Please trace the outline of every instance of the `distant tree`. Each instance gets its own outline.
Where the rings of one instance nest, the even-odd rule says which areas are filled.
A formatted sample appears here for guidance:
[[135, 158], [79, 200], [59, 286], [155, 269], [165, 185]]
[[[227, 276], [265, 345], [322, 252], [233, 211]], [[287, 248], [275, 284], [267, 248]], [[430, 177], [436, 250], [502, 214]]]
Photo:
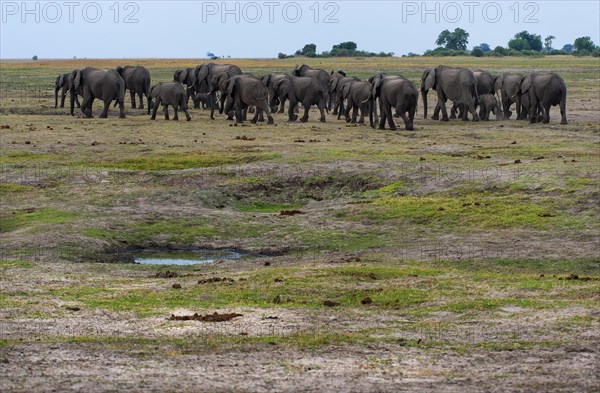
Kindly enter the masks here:
[[508, 44], [508, 48], [518, 51], [528, 50], [531, 49], [528, 42], [526, 40], [518, 38], [514, 38], [516, 39], [511, 39]]
[[562, 49], [564, 51], [568, 53], [571, 53], [573, 50], [573, 45], [571, 44], [565, 44]]
[[506, 56], [508, 53], [507, 49], [501, 46], [496, 46], [492, 52], [493, 55], [496, 56]]
[[295, 56], [291, 55], [288, 55], [284, 53], [280, 52], [279, 54], [278, 52], [278, 59], [283, 59], [292, 58]]
[[315, 57], [317, 56], [316, 49], [316, 44], [306, 44], [301, 50], [297, 50], [295, 54], [301, 56], [311, 57]]
[[469, 33], [464, 30], [460, 28], [456, 28], [453, 33], [446, 29], [440, 33], [436, 41], [436, 45], [442, 46], [446, 49], [459, 50], [466, 50], [468, 41]]
[[484, 54], [483, 50], [479, 47], [474, 47], [474, 48], [471, 52], [472, 56], [479, 57], [483, 57], [484, 55]]
[[[526, 31], [522, 31], [514, 35], [514, 40], [523, 40], [527, 42], [528, 46], [529, 47], [525, 49], [530, 49], [536, 51], [541, 51], [543, 47], [541, 37], [540, 35], [531, 34]], [[510, 46], [510, 41], [509, 44], [509, 48], [520, 50]]]
[[207, 58], [211, 58], [215, 57], [215, 54], [209, 51], [210, 52], [206, 52], [206, 56]]
[[491, 50], [490, 45], [486, 43], [482, 43], [477, 46], [484, 52], [492, 51]]
[[355, 42], [349, 41], [347, 42], [343, 42], [337, 45], [333, 45], [332, 50], [333, 51], [337, 49], [344, 49], [350, 51], [356, 51], [357, 47], [357, 45]]
[[38, 56], [36, 55], [35, 54], [32, 58], [33, 61], [37, 61], [38, 60]]
[[552, 47], [552, 43], [555, 38], [556, 40], [556, 37], [552, 35], [548, 35], [544, 40], [544, 47], [546, 51], [546, 52], [550, 52], [553, 48]]
[[586, 37], [580, 37], [575, 40], [573, 44], [574, 49], [579, 52], [583, 51], [587, 51], [592, 52], [595, 48], [595, 46], [593, 42], [589, 36], [584, 36]]

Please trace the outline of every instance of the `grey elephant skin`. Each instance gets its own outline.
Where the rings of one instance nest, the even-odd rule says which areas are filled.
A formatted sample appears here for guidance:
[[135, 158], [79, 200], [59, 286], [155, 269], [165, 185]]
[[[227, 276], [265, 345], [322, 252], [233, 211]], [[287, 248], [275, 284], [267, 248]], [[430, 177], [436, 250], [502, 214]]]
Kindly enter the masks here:
[[276, 107], [279, 103], [281, 99], [285, 98], [289, 100], [289, 106], [288, 111], [289, 121], [295, 121], [298, 117], [294, 111], [298, 103], [302, 103], [304, 110], [304, 114], [300, 121], [304, 122], [308, 121], [309, 115], [309, 110], [312, 105], [317, 105], [320, 112], [320, 121], [325, 123], [325, 87], [316, 78], [310, 77], [302, 77], [290, 76], [287, 78], [274, 82], [269, 95], [271, 98], [270, 107]]
[[[56, 109], [58, 106], [58, 95], [59, 89], [61, 92], [61, 100], [60, 107], [64, 109], [64, 104], [67, 93], [70, 91], [73, 83], [72, 74], [70, 73], [65, 73], [58, 76], [55, 80], [55, 92], [54, 90], [55, 96], [55, 103], [54, 108]], [[80, 102], [78, 97], [76, 95], [75, 99], [77, 107], [80, 108]]]
[[[495, 90], [494, 89], [495, 77], [488, 72], [483, 70], [477, 70], [473, 72], [477, 81], [477, 92], [478, 96], [486, 94], [494, 94]], [[451, 109], [450, 119], [455, 119], [457, 109], [460, 109], [459, 117], [466, 121], [468, 119], [466, 109], [464, 105], [458, 105], [454, 103]], [[436, 106], [436, 114], [440, 110]]]
[[[428, 92], [431, 88], [437, 92], [438, 104], [442, 112], [442, 121], [449, 121], [445, 103], [448, 99], [459, 105], [464, 105], [473, 116], [473, 121], [478, 121], [479, 117], [475, 110], [475, 106], [477, 101], [477, 81], [473, 72], [465, 68], [455, 67], [449, 67], [441, 65], [437, 67], [425, 70], [422, 75], [421, 82], [421, 91], [423, 99], [424, 113], [424, 118], [427, 118], [427, 98]], [[431, 119], [438, 120], [435, 112]]]
[[337, 110], [338, 120], [340, 119], [342, 114], [345, 113], [344, 99], [342, 96], [342, 91], [346, 85], [355, 82], [360, 81], [360, 79], [356, 77], [352, 77], [342, 76], [338, 73], [333, 75], [335, 76], [329, 80], [328, 85], [328, 97], [329, 101], [334, 101], [335, 105], [334, 110]]
[[483, 94], [479, 96], [479, 105], [480, 109], [479, 116], [481, 120], [485, 121], [489, 121], [490, 114], [494, 114], [496, 116], [496, 120], [502, 120], [503, 118], [502, 113], [499, 107], [498, 102], [496, 98], [493, 94]]
[[196, 77], [195, 68], [191, 67], [189, 68], [179, 69], [174, 72], [173, 81], [178, 82], [186, 86], [186, 105], [189, 101], [189, 98], [194, 96], [195, 94], [199, 93], [198, 89], [198, 85], [196, 83]]
[[[364, 124], [364, 119], [365, 115], [369, 115], [370, 125], [374, 127], [373, 118], [373, 114], [372, 110], [373, 102], [371, 91], [371, 84], [367, 81], [357, 80], [346, 84], [345, 84], [341, 93], [341, 99], [347, 101], [346, 109], [344, 113], [346, 122]], [[360, 118], [357, 122], [357, 116], [360, 109]], [[350, 117], [350, 111], [352, 108], [352, 117]]]
[[166, 120], [169, 120], [168, 105], [172, 106], [174, 110], [174, 115], [173, 120], [178, 120], [178, 109], [183, 110], [186, 116], [186, 120], [190, 122], [191, 118], [187, 109], [187, 104], [185, 101], [186, 93], [184, 87], [178, 82], [160, 82], [150, 88], [150, 92], [151, 102], [153, 105], [151, 120], [155, 120], [158, 107], [163, 103], [164, 115]]
[[503, 116], [506, 120], [510, 118], [512, 114], [510, 110], [511, 105], [514, 103], [516, 107], [517, 120], [527, 119], [528, 115], [528, 108], [523, 106], [521, 101], [521, 97], [518, 93], [519, 89], [519, 84], [524, 74], [516, 74], [504, 73], [494, 78], [494, 92], [500, 91], [501, 102], [500, 102], [503, 112]]
[[112, 69], [106, 70], [87, 67], [80, 70], [74, 70], [71, 75], [73, 80], [70, 95], [70, 114], [74, 116], [74, 102], [77, 94], [82, 95], [83, 99], [81, 105], [81, 110], [84, 115], [89, 118], [93, 117], [92, 112], [93, 101], [96, 99], [103, 101], [104, 107], [100, 117], [105, 119], [108, 115], [108, 110], [113, 99], [118, 104], [120, 113], [119, 118], [125, 118], [124, 105], [125, 82], [116, 70]]
[[245, 120], [245, 114], [242, 113], [251, 106], [256, 107], [255, 115], [251, 122], [255, 125], [263, 113], [268, 117], [268, 124], [274, 124], [273, 118], [270, 113], [268, 102], [269, 98], [269, 94], [267, 89], [260, 79], [250, 75], [235, 75], [224, 81], [224, 92], [227, 96], [227, 104], [224, 111], [228, 112], [235, 109], [236, 122], [241, 123]]
[[[269, 74], [262, 76], [261, 80], [266, 87], [269, 92], [272, 91], [274, 83], [283, 79], [288, 79], [290, 75], [284, 74], [276, 74]], [[287, 98], [281, 98], [280, 101], [279, 108], [275, 107], [275, 108], [271, 107], [272, 112], [284, 113], [285, 109], [285, 103]]]
[[418, 99], [418, 93], [417, 89], [413, 83], [407, 79], [401, 76], [389, 76], [382, 74], [370, 78], [372, 89], [372, 96], [378, 99], [380, 103], [381, 117], [379, 121], [379, 129], [385, 129], [385, 125], [386, 119], [391, 130], [396, 130], [396, 126], [392, 114], [392, 108], [395, 108], [395, 113], [403, 119], [406, 130], [414, 130], [413, 122], [416, 111]]
[[304, 77], [312, 77], [317, 79], [321, 83], [325, 90], [325, 99], [328, 100], [328, 94], [326, 90], [330, 79], [330, 75], [325, 70], [316, 68], [312, 68], [309, 66], [304, 64], [299, 67], [296, 65], [293, 71], [293, 76]]
[[[264, 86], [261, 79], [252, 74], [247, 73], [240, 75], [236, 74], [232, 75], [228, 72], [223, 72], [213, 77], [213, 87], [222, 93], [220, 98], [222, 102], [226, 103], [222, 106], [223, 110], [219, 109], [220, 114], [226, 112], [228, 116], [226, 120], [233, 120], [235, 115], [235, 97], [231, 93], [228, 83], [230, 79], [237, 77], [241, 77], [261, 82], [262, 87], [252, 84], [254, 88], [259, 90], [253, 99], [256, 100], [258, 96], [262, 96]], [[248, 105], [244, 105], [242, 102], [241, 107], [241, 118], [237, 119], [245, 122], [247, 113], [250, 108], [254, 109], [254, 106]], [[263, 111], [258, 111], [257, 114], [258, 121], [264, 122]], [[268, 102], [268, 90], [266, 91], [267, 97], [267, 104]]]
[[144, 105], [143, 101], [145, 96], [148, 103], [148, 114], [150, 111], [150, 101], [149, 92], [151, 84], [151, 79], [149, 71], [144, 66], [127, 66], [123, 67], [117, 67], [116, 69], [123, 79], [125, 83], [126, 92], [129, 89], [132, 109], [136, 109], [136, 95], [138, 95], [140, 101], [139, 106], [140, 109], [144, 109]]
[[[524, 75], [520, 80], [518, 93], [523, 100], [526, 96], [529, 104], [530, 124], [540, 120], [546, 124], [550, 122], [550, 107], [559, 105], [561, 116], [561, 120], [560, 124], [568, 124], [566, 116], [566, 107], [567, 89], [563, 79], [559, 75], [552, 73], [543, 74], [534, 73]], [[540, 113], [541, 119], [538, 118]]]
[[[328, 99], [327, 103], [329, 112], [331, 111], [333, 105], [333, 115], [338, 115], [339, 106], [338, 101], [334, 103], [334, 99], [331, 91], [333, 88], [335, 94], [335, 90], [337, 87], [337, 79], [343, 78], [347, 76], [347, 73], [341, 70], [336, 71], [332, 71], [329, 76], [328, 89]], [[335, 86], [332, 86], [332, 81], [336, 80]]]
[[[238, 66], [230, 64], [223, 64], [209, 63], [196, 66], [194, 71], [196, 78], [196, 82], [199, 83], [206, 81], [210, 89], [209, 93], [211, 96], [211, 101], [213, 104], [211, 107], [211, 112], [210, 116], [214, 121], [214, 111], [217, 100], [216, 99], [216, 89], [214, 89], [213, 79], [218, 73], [227, 72], [231, 75], [241, 75], [242, 71]], [[220, 111], [222, 112], [224, 108], [224, 100], [220, 100]]]

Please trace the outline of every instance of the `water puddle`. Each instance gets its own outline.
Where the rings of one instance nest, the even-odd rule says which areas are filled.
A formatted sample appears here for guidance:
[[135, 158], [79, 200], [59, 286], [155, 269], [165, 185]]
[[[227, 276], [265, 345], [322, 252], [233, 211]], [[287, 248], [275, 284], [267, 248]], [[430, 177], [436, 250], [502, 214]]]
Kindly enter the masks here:
[[148, 250], [135, 253], [133, 257], [134, 262], [138, 264], [159, 265], [185, 265], [208, 264], [221, 260], [232, 260], [252, 258], [257, 256], [233, 250], [216, 250], [200, 249], [202, 250], [182, 251], [177, 250], [171, 251]]

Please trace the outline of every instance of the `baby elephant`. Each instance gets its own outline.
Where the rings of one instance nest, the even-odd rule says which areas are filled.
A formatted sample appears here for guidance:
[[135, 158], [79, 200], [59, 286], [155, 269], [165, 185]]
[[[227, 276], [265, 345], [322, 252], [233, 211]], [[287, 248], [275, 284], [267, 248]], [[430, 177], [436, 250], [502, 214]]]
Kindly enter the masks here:
[[480, 119], [485, 121], [489, 121], [490, 112], [496, 116], [496, 120], [502, 120], [503, 118], [502, 112], [500, 111], [497, 100], [495, 96], [491, 94], [483, 94], [479, 96], [480, 113], [479, 114]]
[[202, 105], [202, 109], [206, 109], [211, 102], [211, 98], [210, 94], [206, 93], [198, 93], [193, 97], [194, 107], [199, 109]]
[[173, 120], [178, 120], [178, 109], [181, 108], [185, 113], [187, 121], [191, 121], [191, 117], [188, 112], [185, 97], [186, 99], [186, 94], [182, 85], [178, 82], [160, 82], [150, 88], [150, 94], [151, 104], [153, 104], [153, 110], [151, 120], [155, 120], [157, 110], [160, 105], [163, 104], [165, 119], [169, 120], [168, 106], [171, 105], [174, 110], [174, 115]]

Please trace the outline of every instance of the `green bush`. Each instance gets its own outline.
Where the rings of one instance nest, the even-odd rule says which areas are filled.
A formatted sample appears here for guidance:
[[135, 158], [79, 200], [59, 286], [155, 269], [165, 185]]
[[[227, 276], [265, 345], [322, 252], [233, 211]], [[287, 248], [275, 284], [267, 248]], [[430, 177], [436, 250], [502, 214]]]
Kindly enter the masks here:
[[471, 55], [475, 57], [483, 57], [484, 55], [484, 54], [483, 50], [477, 47], [472, 50]]

